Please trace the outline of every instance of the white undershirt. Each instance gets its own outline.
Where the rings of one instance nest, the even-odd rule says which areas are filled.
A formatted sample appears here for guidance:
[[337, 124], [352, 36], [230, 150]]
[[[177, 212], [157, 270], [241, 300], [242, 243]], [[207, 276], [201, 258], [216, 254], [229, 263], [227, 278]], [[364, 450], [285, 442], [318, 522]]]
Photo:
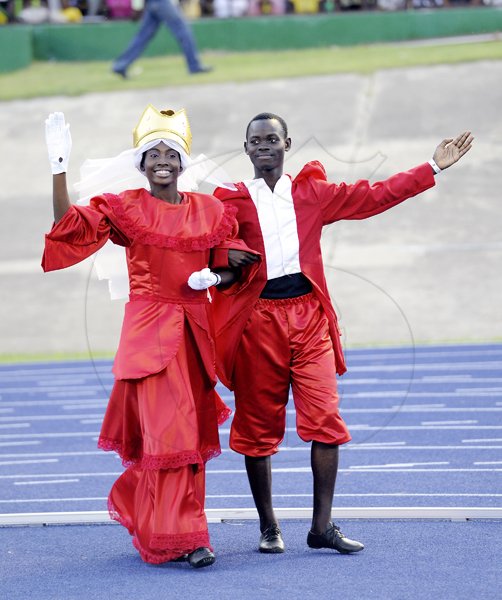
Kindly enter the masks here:
[[291, 189], [293, 185], [288, 175], [284, 175], [277, 181], [273, 193], [263, 179], [248, 180], [244, 182], [256, 207], [265, 248], [267, 271], [267, 279], [272, 279], [283, 276], [301, 272], [299, 257], [299, 241], [296, 217]]

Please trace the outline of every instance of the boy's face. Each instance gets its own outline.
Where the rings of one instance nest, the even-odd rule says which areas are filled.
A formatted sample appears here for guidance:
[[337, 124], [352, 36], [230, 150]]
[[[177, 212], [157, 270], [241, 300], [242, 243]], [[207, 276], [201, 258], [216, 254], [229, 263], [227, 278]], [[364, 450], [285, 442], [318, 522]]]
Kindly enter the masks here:
[[263, 119], [251, 122], [248, 129], [247, 138], [244, 144], [244, 148], [256, 170], [261, 171], [270, 171], [278, 168], [282, 169], [284, 158], [284, 153], [290, 150], [291, 144], [290, 138], [285, 138], [283, 129], [279, 121], [275, 119]]

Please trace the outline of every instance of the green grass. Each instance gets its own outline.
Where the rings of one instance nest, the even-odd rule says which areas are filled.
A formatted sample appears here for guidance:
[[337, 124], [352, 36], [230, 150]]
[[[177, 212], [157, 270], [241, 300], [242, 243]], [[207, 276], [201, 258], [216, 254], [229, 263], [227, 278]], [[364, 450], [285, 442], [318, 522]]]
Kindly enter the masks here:
[[80, 95], [92, 92], [106, 92], [126, 90], [228, 82], [243, 82], [259, 80], [345, 73], [369, 74], [379, 70], [443, 64], [451, 64], [483, 60], [502, 60], [502, 41], [490, 41], [478, 43], [428, 45], [392, 44], [267, 52], [233, 53], [204, 53], [204, 61], [216, 68], [213, 73], [191, 76], [187, 73], [183, 59], [179, 56], [148, 58], [141, 59], [131, 67], [131, 79], [122, 80], [110, 72], [110, 62], [74, 62], [70, 63], [36, 62], [26, 69], [6, 74], [0, 74], [0, 101], [60, 95]]

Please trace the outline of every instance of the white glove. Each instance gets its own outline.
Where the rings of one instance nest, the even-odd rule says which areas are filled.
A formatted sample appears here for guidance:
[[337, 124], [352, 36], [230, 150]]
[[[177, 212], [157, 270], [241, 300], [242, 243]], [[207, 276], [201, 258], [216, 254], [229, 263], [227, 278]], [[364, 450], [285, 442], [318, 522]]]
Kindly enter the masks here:
[[45, 122], [45, 132], [46, 142], [52, 174], [57, 174], [64, 173], [68, 170], [68, 165], [72, 144], [69, 124], [65, 124], [64, 114], [60, 112], [56, 112], [49, 115]]
[[200, 271], [195, 272], [190, 275], [188, 282], [189, 287], [195, 290], [203, 290], [207, 289], [212, 286], [217, 285], [221, 282], [221, 276], [216, 273], [212, 272], [209, 268], [205, 268]]

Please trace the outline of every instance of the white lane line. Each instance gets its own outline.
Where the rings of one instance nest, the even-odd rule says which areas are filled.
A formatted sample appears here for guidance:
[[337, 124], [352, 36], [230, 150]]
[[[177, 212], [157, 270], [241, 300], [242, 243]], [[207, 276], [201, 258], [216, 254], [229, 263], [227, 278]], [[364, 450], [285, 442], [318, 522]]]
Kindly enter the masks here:
[[4, 466], [21, 465], [29, 464], [52, 463], [56, 463], [60, 461], [57, 459], [42, 459], [40, 460], [32, 460], [6, 461], [2, 461], [0, 462], [0, 466]]
[[[469, 430], [473, 429], [480, 430], [498, 430], [502, 429], [502, 425], [430, 425], [426, 426], [422, 425], [398, 426], [387, 425], [383, 426], [371, 426], [367, 424], [354, 424], [349, 422], [348, 426], [351, 431], [406, 431], [418, 431], [451, 430]], [[220, 429], [219, 431], [220, 435], [229, 435], [230, 431], [229, 429]], [[286, 428], [285, 433], [296, 433], [296, 428]]]
[[13, 423], [9, 424], [0, 424], [0, 429], [4, 429], [21, 428], [25, 428], [30, 427], [30, 423]]
[[449, 460], [444, 462], [428, 462], [406, 463], [392, 463], [380, 465], [353, 465], [348, 468], [353, 469], [371, 469], [378, 468], [376, 469], [387, 468], [411, 468], [416, 466], [433, 465], [435, 466], [440, 465], [448, 465], [450, 464]]
[[[11, 458], [51, 457], [64, 457], [87, 456], [99, 456], [111, 458], [115, 456], [113, 454], [99, 450], [93, 451], [79, 451], [57, 452], [24, 453], [8, 454], [0, 454], [0, 459]], [[37, 445], [41, 443], [37, 441], [25, 442], [14, 443], [11, 445]]]
[[[360, 451], [369, 450], [373, 451], [378, 450], [384, 451], [391, 450], [444, 450], [448, 451], [457, 450], [502, 450], [502, 445], [490, 446], [483, 446], [441, 445], [404, 445], [395, 446], [383, 443], [373, 445], [370, 443], [359, 443], [353, 441], [347, 446], [342, 446], [341, 451]], [[281, 447], [278, 452], [310, 452], [310, 445], [295, 447]], [[231, 451], [227, 449], [223, 449], [223, 453]]]
[[490, 442], [488, 443], [497, 442], [502, 442], [502, 438], [474, 438], [472, 439], [465, 439], [461, 440], [463, 444], [464, 443], [471, 443]]
[[0, 500], [0, 504], [20, 504], [43, 503], [54, 503], [69, 502], [92, 501], [107, 501], [107, 497], [71, 497], [69, 498], [49, 498], [27, 499], [22, 499]]
[[420, 348], [410, 349], [403, 348], [401, 351], [399, 349], [387, 351], [378, 351], [368, 352], [364, 350], [360, 352], [353, 350], [347, 350], [347, 356], [348, 362], [354, 359], [361, 360], [372, 360], [379, 359], [394, 360], [398, 358], [413, 357], [419, 358], [458, 357], [489, 356], [502, 356], [502, 348], [484, 349], [475, 349], [457, 350], [453, 348], [450, 350], [439, 350], [425, 351]]
[[473, 462], [474, 465], [493, 465], [502, 464], [502, 461], [476, 461], [478, 462]]
[[[370, 497], [393, 497], [397, 498], [402, 497], [452, 497], [494, 498], [502, 497], [502, 494], [494, 493], [495, 494], [485, 493], [406, 493], [402, 492], [390, 493], [335, 493], [335, 498], [344, 497], [350, 498], [353, 497], [359, 498]], [[206, 499], [247, 498], [252, 498], [252, 494], [207, 494]], [[272, 498], [312, 498], [312, 493], [294, 493], [292, 494], [272, 494]]]
[[463, 372], [468, 372], [488, 370], [502, 370], [502, 361], [494, 361], [492, 362], [479, 362], [429, 363], [419, 363], [375, 365], [354, 366], [350, 366], [350, 371], [359, 373], [362, 372], [381, 372], [420, 371], [451, 371], [460, 370]]
[[[68, 397], [60, 400], [55, 399], [47, 400], [32, 400], [10, 401], [6, 402], [2, 401], [2, 405], [15, 408], [24, 407], [37, 407], [48, 406], [66, 408], [60, 405], [77, 406], [81, 406], [82, 408], [86, 408], [92, 406], [99, 408], [103, 405], [107, 405], [108, 399], [106, 398], [101, 399], [97, 398], [88, 399], [68, 400]], [[11, 408], [10, 412], [14, 412]], [[79, 405], [74, 403], [79, 402]]]
[[467, 392], [471, 393], [495, 393], [502, 394], [502, 387], [471, 387], [467, 388], [458, 388], [455, 390], [459, 393], [463, 393]]
[[49, 377], [59, 375], [65, 376], [71, 378], [77, 375], [88, 376], [94, 377], [98, 374], [106, 374], [111, 375], [111, 371], [113, 360], [105, 361], [99, 360], [93, 364], [88, 361], [81, 365], [75, 366], [67, 366], [57, 367], [52, 363], [47, 363], [47, 367], [38, 365], [33, 367], [24, 366], [19, 368], [14, 367], [10, 369], [5, 368], [0, 370], [0, 379], [4, 377], [9, 377], [17, 379], [21, 376], [24, 380], [30, 377], [38, 379], [42, 377]]
[[103, 400], [99, 402], [92, 402], [84, 403], [69, 405], [65, 405], [61, 407], [64, 410], [69, 410], [67, 411], [76, 410], [96, 408], [105, 408], [109, 400]]
[[[425, 426], [421, 425], [417, 426], [397, 426], [385, 425], [384, 427], [380, 426], [358, 425], [349, 423], [349, 428], [353, 431], [381, 431], [383, 428], [386, 431], [406, 431], [417, 430], [421, 431], [444, 430], [469, 430], [473, 429], [478, 430], [498, 430], [502, 429], [502, 426], [494, 425], [431, 425]], [[293, 427], [290, 431], [296, 431]]]
[[99, 472], [95, 473], [89, 472], [85, 472], [81, 473], [61, 473], [39, 474], [27, 474], [5, 475], [0, 475], [0, 479], [18, 479], [27, 478], [34, 479], [38, 478], [39, 479], [59, 477], [76, 477], [80, 478], [85, 477], [116, 477], [120, 476], [123, 472]]
[[100, 432], [64, 432], [62, 433], [43, 433], [35, 434], [37, 433], [23, 434], [0, 434], [0, 439], [29, 438], [56, 438], [79, 437], [85, 437], [98, 436]]
[[460, 393], [456, 391], [440, 392], [431, 391], [427, 392], [413, 392], [406, 390], [386, 390], [382, 391], [365, 391], [350, 393], [341, 392], [340, 396], [347, 399], [394, 398], [425, 398], [460, 398], [483, 397], [492, 397], [496, 394], [492, 392], [486, 392], [480, 391], [473, 393], [464, 392]]
[[[390, 473], [461, 473], [502, 472], [502, 468], [429, 468], [425, 469], [417, 468], [383, 468], [379, 469], [363, 468], [358, 469], [348, 468], [343, 468], [338, 471], [340, 473], [361, 473], [359, 472]], [[290, 468], [272, 468], [272, 472], [277, 474], [290, 473], [300, 473], [311, 474], [311, 467], [292, 467]], [[247, 473], [245, 469], [217, 469], [205, 471], [207, 474], [218, 475], [243, 474]]]
[[103, 415], [101, 418], [91, 419], [84, 419], [80, 420], [80, 423], [85, 425], [92, 424], [97, 424], [102, 423], [103, 419]]
[[56, 393], [62, 395], [70, 395], [71, 393], [86, 394], [93, 393], [103, 390], [103, 385], [99, 384], [90, 384], [83, 386], [77, 386], [68, 384], [64, 387], [69, 388], [62, 390], [62, 387], [50, 386], [41, 387], [36, 386], [30, 387], [21, 387], [1, 388], [2, 393], [17, 394], [23, 393], [23, 394], [36, 392], [37, 393]]
[[[103, 386], [95, 386], [96, 388], [100, 388], [95, 391], [89, 390], [91, 391], [86, 391], [83, 389], [78, 389], [73, 391], [71, 390], [67, 390], [59, 392], [48, 393], [47, 396], [50, 398], [57, 398], [62, 397], [67, 399], [72, 396], [81, 396], [79, 395], [86, 396], [84, 395], [91, 396], [95, 396], [99, 392], [103, 392]], [[109, 390], [104, 389], [108, 395], [111, 390], [111, 385]]]
[[[24, 446], [29, 446], [40, 445], [41, 442], [37, 441], [23, 441], [17, 442], [14, 441], [10, 442], [0, 442], [0, 447]], [[5, 457], [10, 455], [0, 455], [0, 458]]]
[[[378, 414], [401, 413], [420, 413], [424, 412], [431, 413], [452, 413], [461, 412], [465, 413], [470, 412], [478, 413], [485, 412], [502, 412], [502, 407], [461, 407], [433, 408], [428, 407], [420, 408], [416, 406], [411, 407], [405, 404], [395, 406], [388, 408], [349, 408], [343, 407], [343, 401], [341, 411], [344, 414]], [[295, 414], [295, 411], [292, 409], [287, 411], [288, 414]]]
[[101, 417], [102, 419], [103, 414], [101, 413], [99, 414], [92, 414], [88, 415], [82, 414], [75, 414], [53, 415], [33, 415], [6, 417], [0, 417], [0, 422], [32, 421], [45, 421], [68, 420], [75, 420], [89, 418], [96, 418]]
[[461, 384], [465, 385], [467, 384], [502, 383], [502, 377], [475, 377], [471, 375], [465, 375], [461, 374], [453, 375], [446, 375], [416, 376], [416, 374], [411, 378], [380, 378], [376, 377], [372, 378], [366, 378], [351, 376], [350, 367], [348, 373], [339, 379], [339, 384], [342, 388], [346, 386], [371, 385], [373, 386], [380, 385], [409, 385], [411, 382], [414, 385], [436, 385], [440, 383]]
[[13, 411], [13, 409], [11, 408], [0, 408], [0, 413], [12, 413]]
[[61, 479], [57, 480], [53, 480], [35, 481], [29, 481], [20, 482], [18, 481], [12, 483], [15, 485], [44, 485], [55, 484], [70, 483], [74, 483], [79, 482], [79, 479]]
[[462, 425], [475, 424], [479, 422], [476, 420], [451, 420], [449, 421], [423, 421], [422, 420], [421, 425], [427, 426], [432, 425]]

